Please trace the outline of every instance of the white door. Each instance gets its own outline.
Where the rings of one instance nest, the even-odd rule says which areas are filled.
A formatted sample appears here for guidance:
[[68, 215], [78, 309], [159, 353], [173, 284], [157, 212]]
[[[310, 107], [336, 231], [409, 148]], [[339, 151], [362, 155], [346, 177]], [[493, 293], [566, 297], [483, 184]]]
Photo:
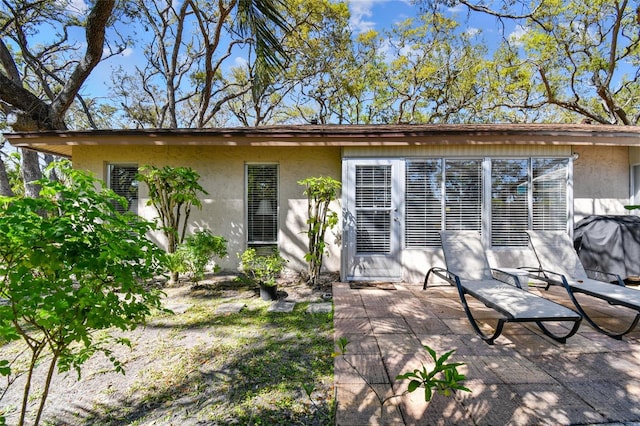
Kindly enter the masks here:
[[401, 224], [404, 162], [397, 160], [345, 159], [343, 165], [343, 176], [345, 180], [343, 187], [344, 222], [343, 227], [343, 280], [373, 280], [400, 281], [402, 277], [400, 257], [401, 239]]

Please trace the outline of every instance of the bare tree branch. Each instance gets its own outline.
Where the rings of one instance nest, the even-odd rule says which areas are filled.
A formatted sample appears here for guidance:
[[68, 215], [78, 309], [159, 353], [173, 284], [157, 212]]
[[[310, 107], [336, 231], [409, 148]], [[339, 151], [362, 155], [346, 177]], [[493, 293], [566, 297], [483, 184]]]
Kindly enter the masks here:
[[83, 84], [95, 67], [100, 61], [104, 47], [105, 31], [107, 25], [110, 17], [112, 16], [115, 0], [101, 0], [95, 2], [88, 18], [85, 32], [87, 44], [85, 55], [73, 72], [65, 85], [52, 104], [52, 112], [54, 115], [56, 123], [65, 128], [63, 116], [70, 106]]

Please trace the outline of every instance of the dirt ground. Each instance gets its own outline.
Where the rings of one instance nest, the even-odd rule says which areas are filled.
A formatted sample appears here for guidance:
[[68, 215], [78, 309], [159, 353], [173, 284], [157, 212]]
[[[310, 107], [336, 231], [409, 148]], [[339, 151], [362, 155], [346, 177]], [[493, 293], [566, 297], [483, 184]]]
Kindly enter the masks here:
[[[132, 349], [118, 345], [114, 349], [114, 354], [123, 364], [126, 375], [110, 371], [114, 368], [107, 358], [99, 354], [88, 360], [82, 367], [82, 378], [78, 381], [76, 372], [55, 374], [47, 401], [42, 424], [67, 425], [106, 424], [171, 425], [210, 424], [198, 422], [189, 412], [197, 410], [202, 401], [185, 395], [164, 406], [156, 402], [147, 402], [136, 398], [136, 389], [151, 386], [188, 386], [188, 376], [194, 372], [185, 370], [180, 384], [171, 383], [175, 378], [163, 377], [162, 371], [181, 361], [180, 357], [192, 349], [205, 344], [210, 337], [203, 327], [181, 329], [179, 334], [171, 327], [152, 323], [125, 334], [132, 342]], [[167, 294], [164, 305], [178, 314], [184, 313], [203, 300], [209, 300], [213, 297], [230, 303], [236, 300], [260, 300], [257, 289], [247, 285], [239, 285], [237, 277], [230, 275], [209, 276], [194, 287], [191, 282], [182, 282], [162, 289]], [[294, 276], [279, 281], [278, 298], [300, 302], [318, 302], [331, 300], [331, 284], [337, 277], [323, 276], [319, 288], [312, 288]], [[16, 424], [24, 382], [22, 377], [12, 384], [0, 402], [0, 411], [5, 413], [8, 425]], [[9, 359], [16, 354], [15, 344], [0, 348], [0, 359]], [[127, 417], [127, 422], [108, 420], [110, 410], [115, 410], [113, 417]], [[33, 387], [37, 396], [42, 388], [42, 380], [36, 380]], [[33, 413], [37, 410], [35, 398], [30, 403], [29, 412]], [[44, 378], [44, 366], [40, 366], [37, 377]], [[325, 391], [329, 392], [334, 383], [326, 383]], [[0, 383], [0, 396], [7, 384]], [[149, 384], [150, 376], [159, 383]], [[169, 383], [159, 385], [163, 380]]]

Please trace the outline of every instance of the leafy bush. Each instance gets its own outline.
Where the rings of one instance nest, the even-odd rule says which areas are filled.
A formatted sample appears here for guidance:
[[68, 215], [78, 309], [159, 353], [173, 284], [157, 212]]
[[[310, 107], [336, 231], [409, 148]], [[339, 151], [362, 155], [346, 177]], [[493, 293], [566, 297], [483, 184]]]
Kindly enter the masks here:
[[281, 257], [277, 248], [270, 256], [259, 255], [254, 248], [249, 248], [243, 252], [240, 257], [241, 263], [241, 267], [244, 273], [248, 275], [250, 279], [256, 283], [262, 284], [270, 286], [276, 285], [276, 279], [280, 274], [286, 265], [288, 261]]
[[[42, 187], [39, 198], [0, 197], [0, 298], [6, 301], [0, 305], [0, 342], [22, 340], [26, 348], [26, 377], [18, 425], [24, 424], [31, 399], [40, 399], [33, 424], [39, 423], [55, 369], [62, 372], [74, 369], [80, 376], [80, 367], [89, 357], [98, 352], [105, 354], [117, 371], [123, 372], [123, 366], [112, 354], [113, 343], [128, 344], [128, 340], [95, 331], [113, 329], [130, 330], [143, 323], [153, 310], [161, 307], [161, 293], [149, 285], [166, 267], [164, 253], [145, 236], [155, 228], [154, 224], [130, 213], [120, 214], [114, 209], [114, 201], [127, 204], [124, 200], [87, 173], [72, 169], [68, 163], [62, 163], [60, 170], [65, 183], [44, 179], [34, 182]], [[48, 363], [43, 387], [36, 396], [31, 387], [36, 367], [41, 363]], [[0, 360], [0, 375], [7, 376], [13, 374], [14, 361]]]
[[[189, 273], [191, 280], [196, 283], [204, 278], [207, 266], [214, 257], [222, 258], [227, 255], [227, 241], [221, 236], [214, 235], [208, 230], [200, 230], [186, 237], [185, 242], [178, 246], [176, 252], [171, 255], [170, 267], [172, 272]], [[219, 265], [214, 265], [213, 272], [219, 271]]]
[[[157, 212], [161, 224], [161, 228], [167, 240], [167, 253], [172, 254], [176, 252], [179, 245], [184, 242], [189, 221], [190, 214], [193, 207], [201, 209], [202, 205], [199, 194], [208, 194], [199, 183], [200, 175], [190, 167], [175, 167], [167, 166], [160, 168], [149, 165], [144, 165], [139, 169], [139, 173], [136, 178], [147, 185], [149, 193], [149, 199], [146, 205], [153, 205]], [[171, 281], [175, 283], [178, 279], [177, 270], [171, 269]]]

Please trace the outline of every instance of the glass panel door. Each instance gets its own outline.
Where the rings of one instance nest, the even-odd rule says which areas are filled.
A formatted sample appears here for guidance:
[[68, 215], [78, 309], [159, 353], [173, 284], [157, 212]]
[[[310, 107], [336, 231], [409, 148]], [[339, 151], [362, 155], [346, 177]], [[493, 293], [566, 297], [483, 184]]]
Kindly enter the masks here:
[[397, 194], [403, 194], [401, 174], [402, 163], [397, 160], [345, 160], [346, 174], [346, 181], [343, 193], [345, 197], [345, 236], [346, 252], [344, 269], [348, 280], [382, 280], [397, 281], [401, 280], [400, 255], [400, 201]]

